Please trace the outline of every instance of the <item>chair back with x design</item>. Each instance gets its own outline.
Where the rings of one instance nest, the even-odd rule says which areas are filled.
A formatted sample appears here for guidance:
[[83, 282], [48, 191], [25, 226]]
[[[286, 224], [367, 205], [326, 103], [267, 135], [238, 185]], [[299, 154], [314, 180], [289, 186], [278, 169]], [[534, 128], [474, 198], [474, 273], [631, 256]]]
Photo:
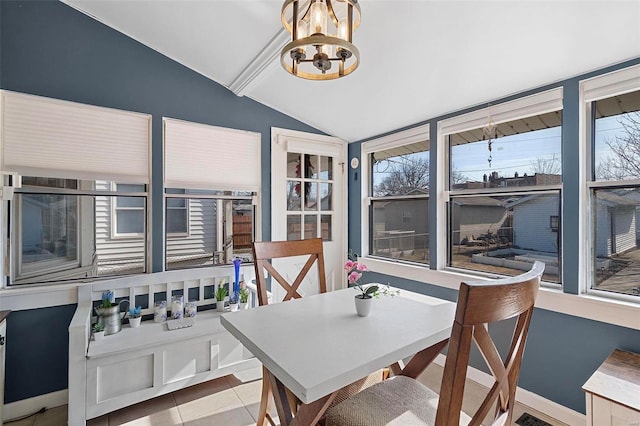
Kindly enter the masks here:
[[[495, 381], [482, 403], [473, 416], [470, 425], [480, 425], [487, 415], [494, 409], [492, 425], [512, 424], [512, 419], [515, 396], [527, 334], [539, 285], [545, 266], [543, 262], [535, 262], [531, 270], [516, 277], [488, 281], [466, 282], [461, 283], [457, 304], [457, 308], [444, 369], [435, 425], [458, 424], [462, 404], [463, 392], [472, 343], [474, 341], [490, 370]], [[508, 353], [502, 358], [488, 331], [489, 324], [510, 319], [516, 317], [513, 334]]]
[[[253, 251], [259, 306], [268, 304], [266, 272], [272, 277], [272, 286], [275, 281], [286, 291], [282, 301], [303, 297], [299, 292], [299, 288], [307, 276], [313, 265], [317, 264], [319, 292], [326, 293], [326, 282], [322, 238], [290, 241], [253, 242]], [[272, 264], [270, 260], [299, 256], [307, 255], [308, 258], [291, 284]]]

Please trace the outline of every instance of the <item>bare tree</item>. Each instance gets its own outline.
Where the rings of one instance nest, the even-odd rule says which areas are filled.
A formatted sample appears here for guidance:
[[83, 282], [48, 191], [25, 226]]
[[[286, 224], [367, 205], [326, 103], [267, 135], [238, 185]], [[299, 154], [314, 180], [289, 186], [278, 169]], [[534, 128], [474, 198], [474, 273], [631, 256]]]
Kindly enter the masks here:
[[534, 160], [531, 165], [533, 172], [538, 174], [555, 175], [559, 175], [561, 172], [561, 164], [559, 158], [558, 159], [554, 153], [551, 158], [547, 158], [539, 157]]
[[382, 180], [374, 189], [374, 195], [378, 196], [399, 195], [406, 195], [418, 190], [427, 191], [429, 188], [429, 160], [426, 158], [415, 157], [410, 159], [403, 156], [393, 158], [390, 164], [386, 175]]
[[600, 160], [596, 168], [596, 176], [598, 179], [611, 180], [620, 180], [632, 178], [640, 178], [640, 111], [625, 114], [620, 117], [619, 122], [623, 129], [623, 134], [612, 139], [606, 139], [605, 142], [610, 150], [610, 155], [605, 157]]

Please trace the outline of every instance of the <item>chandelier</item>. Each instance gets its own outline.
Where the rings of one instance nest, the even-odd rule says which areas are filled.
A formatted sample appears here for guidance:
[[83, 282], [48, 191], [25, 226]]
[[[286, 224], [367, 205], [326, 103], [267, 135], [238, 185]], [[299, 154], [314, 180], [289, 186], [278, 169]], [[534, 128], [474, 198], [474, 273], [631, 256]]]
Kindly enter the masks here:
[[282, 9], [281, 19], [284, 27], [291, 35], [291, 41], [281, 50], [281, 62], [283, 66], [289, 73], [302, 78], [314, 80], [327, 80], [336, 79], [350, 74], [359, 66], [359, 52], [356, 46], [352, 44], [352, 36], [355, 29], [360, 25], [360, 7], [357, 0], [285, 0]]

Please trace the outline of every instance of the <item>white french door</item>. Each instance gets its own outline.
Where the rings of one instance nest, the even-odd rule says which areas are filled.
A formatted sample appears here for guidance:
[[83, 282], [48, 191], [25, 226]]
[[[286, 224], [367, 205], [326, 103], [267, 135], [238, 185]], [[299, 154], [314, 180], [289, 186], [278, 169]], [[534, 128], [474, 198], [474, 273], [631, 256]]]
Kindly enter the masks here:
[[[337, 138], [276, 128], [272, 128], [272, 191], [272, 240], [297, 240], [321, 237], [324, 243], [325, 269], [327, 281], [327, 290], [330, 291], [346, 287], [342, 265], [346, 257], [346, 174], [345, 165], [347, 148], [345, 142]], [[306, 260], [302, 258], [297, 262], [274, 262], [277, 269], [286, 273], [284, 275], [291, 283]], [[300, 293], [306, 295], [318, 293], [317, 273], [314, 269], [300, 288]], [[274, 285], [274, 300], [281, 300], [278, 290]]]

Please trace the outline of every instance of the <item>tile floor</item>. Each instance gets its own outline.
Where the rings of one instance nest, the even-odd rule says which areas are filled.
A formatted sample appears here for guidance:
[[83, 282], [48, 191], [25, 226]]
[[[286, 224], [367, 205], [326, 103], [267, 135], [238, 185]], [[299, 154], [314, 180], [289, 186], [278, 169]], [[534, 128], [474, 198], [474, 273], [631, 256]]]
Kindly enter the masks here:
[[[169, 426], [180, 425], [197, 426], [201, 425], [214, 426], [244, 426], [255, 425], [261, 391], [260, 368], [236, 375], [232, 375], [194, 386], [116, 411], [87, 422], [87, 426]], [[63, 405], [22, 420], [6, 423], [7, 426], [62, 426], [67, 424], [67, 406]], [[480, 404], [482, 392], [487, 389], [473, 382], [467, 381], [464, 410], [469, 411]], [[420, 381], [433, 389], [438, 390], [443, 368], [434, 364], [420, 377]], [[525, 411], [555, 426], [565, 425], [531, 408], [516, 403], [515, 420]]]

